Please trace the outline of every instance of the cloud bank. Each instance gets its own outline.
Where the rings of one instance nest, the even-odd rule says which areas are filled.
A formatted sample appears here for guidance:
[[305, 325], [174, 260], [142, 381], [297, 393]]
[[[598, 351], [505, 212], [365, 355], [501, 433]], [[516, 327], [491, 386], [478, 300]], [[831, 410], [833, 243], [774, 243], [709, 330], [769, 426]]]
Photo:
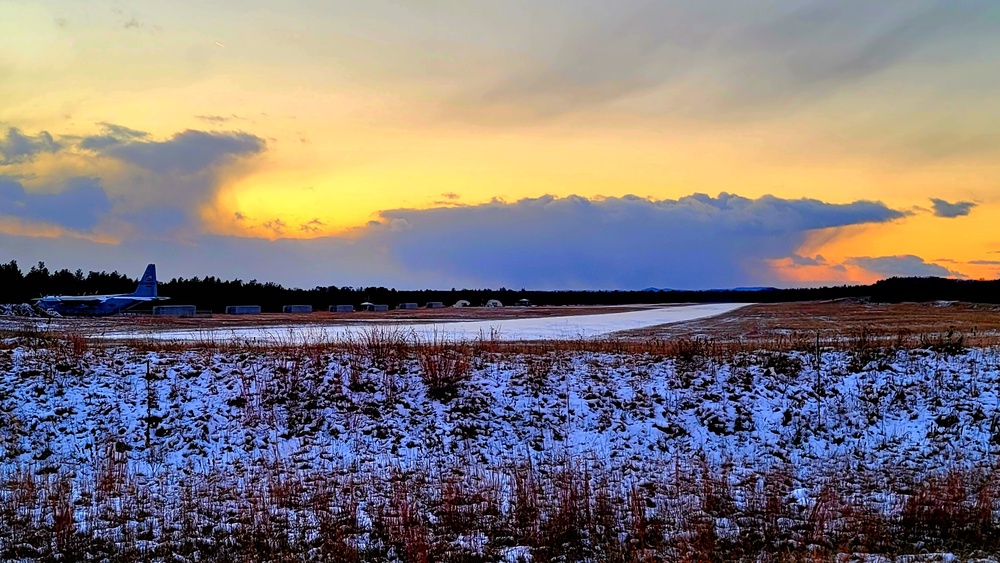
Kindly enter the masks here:
[[698, 194], [674, 200], [654, 200], [632, 196], [599, 199], [542, 197], [506, 203], [496, 201], [482, 205], [384, 211], [380, 219], [343, 237], [268, 240], [201, 236], [182, 241], [134, 239], [120, 245], [90, 245], [85, 252], [55, 243], [46, 244], [35, 240], [8, 240], [4, 247], [23, 251], [13, 257], [33, 261], [42, 257], [52, 265], [71, 258], [75, 267], [94, 268], [91, 263], [81, 263], [81, 256], [98, 263], [128, 256], [138, 262], [157, 261], [166, 276], [212, 275], [273, 280], [291, 286], [378, 284], [400, 287], [521, 287], [541, 289], [639, 289], [646, 287], [702, 288], [775, 283], [776, 276], [767, 261], [791, 255], [811, 231], [840, 226], [888, 222], [905, 215], [878, 202], [860, 201], [847, 204], [832, 204], [813, 199], [749, 198], [723, 193], [715, 197]]
[[676, 288], [741, 285], [750, 282], [771, 281], [770, 271], [762, 266], [767, 260], [789, 255], [804, 242], [806, 234], [812, 230], [859, 224], [888, 222], [905, 215], [878, 202], [861, 201], [849, 204], [831, 204], [812, 199], [789, 200], [768, 196], [753, 200], [724, 192], [717, 197], [698, 194], [676, 200], [653, 200], [631, 196], [593, 200], [578, 197], [556, 198], [549, 196], [508, 203], [497, 202], [476, 206], [382, 212], [382, 228], [393, 229], [384, 236], [396, 259], [409, 270], [444, 273], [481, 284], [551, 288], [639, 288], [651, 285]]

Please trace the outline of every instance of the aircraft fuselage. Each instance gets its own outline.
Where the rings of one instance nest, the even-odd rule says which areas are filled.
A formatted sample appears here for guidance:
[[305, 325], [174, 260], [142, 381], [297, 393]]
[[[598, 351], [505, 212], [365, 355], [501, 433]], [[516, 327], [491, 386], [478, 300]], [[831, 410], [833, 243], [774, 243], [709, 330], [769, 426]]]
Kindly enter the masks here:
[[72, 296], [48, 296], [37, 301], [38, 306], [58, 313], [65, 316], [103, 316], [117, 314], [150, 299], [138, 299], [133, 297], [109, 295], [107, 296], [80, 297]]

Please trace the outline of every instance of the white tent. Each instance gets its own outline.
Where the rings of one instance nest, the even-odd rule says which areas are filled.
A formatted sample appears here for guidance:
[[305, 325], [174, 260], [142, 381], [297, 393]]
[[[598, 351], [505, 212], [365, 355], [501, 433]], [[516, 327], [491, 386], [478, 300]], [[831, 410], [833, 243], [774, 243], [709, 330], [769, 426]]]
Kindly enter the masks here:
[[469, 301], [465, 300], [459, 300], [452, 306], [455, 307], [468, 307], [472, 304]]
[[489, 299], [486, 304], [486, 307], [503, 307], [503, 305], [499, 300], [493, 299]]

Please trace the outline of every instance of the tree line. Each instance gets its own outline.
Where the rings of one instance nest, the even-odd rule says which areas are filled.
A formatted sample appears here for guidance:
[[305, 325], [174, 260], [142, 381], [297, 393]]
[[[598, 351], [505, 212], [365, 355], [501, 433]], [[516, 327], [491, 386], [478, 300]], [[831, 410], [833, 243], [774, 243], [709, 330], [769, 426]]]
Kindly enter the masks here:
[[[175, 278], [159, 284], [159, 294], [170, 298], [169, 304], [195, 305], [199, 310], [223, 311], [227, 305], [260, 305], [264, 311], [280, 311], [283, 305], [311, 305], [319, 311], [331, 305], [346, 304], [357, 306], [364, 301], [394, 306], [413, 301], [421, 306], [436, 300], [450, 306], [459, 300], [467, 300], [474, 306], [484, 305], [489, 299], [496, 299], [509, 306], [524, 298], [536, 305], [620, 305], [645, 303], [776, 302], [864, 298], [879, 302], [928, 301], [940, 300], [1000, 303], [1000, 280], [980, 281], [928, 277], [918, 278], [890, 278], [873, 284], [784, 289], [768, 288], [751, 291], [725, 290], [684, 291], [672, 290], [543, 291], [505, 288], [493, 289], [404, 290], [382, 287], [318, 286], [311, 289], [286, 288], [273, 282], [223, 280], [214, 276], [185, 278]], [[24, 273], [15, 261], [0, 265], [0, 303], [24, 303], [45, 295], [74, 295], [128, 293], [135, 289], [138, 280], [119, 273], [71, 271], [67, 269], [51, 271], [41, 261]]]

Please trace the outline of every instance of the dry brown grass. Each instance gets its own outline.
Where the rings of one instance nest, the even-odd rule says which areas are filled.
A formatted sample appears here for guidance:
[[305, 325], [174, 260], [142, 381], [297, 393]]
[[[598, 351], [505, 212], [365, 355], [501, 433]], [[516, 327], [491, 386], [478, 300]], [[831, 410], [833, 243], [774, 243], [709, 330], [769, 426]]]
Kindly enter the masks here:
[[[724, 359], [741, 352], [831, 349], [947, 347], [956, 346], [986, 347], [1000, 345], [1000, 306], [963, 303], [933, 304], [871, 304], [848, 301], [813, 302], [752, 305], [716, 317], [618, 333], [601, 338], [554, 341], [507, 341], [492, 333], [468, 343], [474, 355], [505, 354], [542, 354], [552, 352], [598, 352], [676, 357], [696, 355]], [[254, 353], [284, 349], [296, 355], [316, 355], [353, 349], [378, 356], [379, 363], [401, 355], [416, 355], [427, 343], [417, 341], [404, 331], [385, 324], [361, 324], [354, 338], [342, 342], [316, 341], [301, 343], [292, 334], [297, 331], [307, 335], [314, 324], [331, 321], [323, 312], [311, 316], [275, 315], [231, 320], [242, 325], [258, 322], [264, 327], [279, 319], [287, 323], [300, 317], [312, 319], [289, 330], [289, 337], [263, 341], [245, 340], [213, 340], [211, 336], [196, 342], [169, 342], [139, 337], [116, 345], [89, 336], [98, 333], [88, 323], [100, 322], [104, 330], [124, 330], [132, 323], [148, 323], [147, 328], [177, 328], [172, 322], [202, 322], [198, 319], [175, 319], [131, 320], [126, 318], [89, 320], [67, 319], [68, 324], [42, 328], [27, 325], [7, 330], [4, 347], [45, 345], [61, 340], [69, 356], [78, 358], [89, 351], [122, 344], [139, 349], [164, 352], [197, 349], [209, 351]], [[520, 315], [573, 314], [594, 313], [596, 308], [515, 308]], [[440, 308], [419, 313], [439, 314]], [[618, 310], [609, 307], [602, 312]]]
[[[367, 364], [393, 373], [406, 358], [423, 358], [427, 368], [443, 367], [429, 364], [428, 350], [442, 362], [446, 356], [484, 358], [508, 355], [532, 355], [589, 352], [685, 359], [708, 358], [726, 361], [743, 352], [768, 352], [846, 350], [865, 355], [885, 349], [927, 348], [953, 352], [965, 347], [1000, 347], [1000, 307], [961, 303], [944, 306], [929, 304], [876, 305], [848, 302], [812, 302], [787, 304], [754, 305], [708, 319], [623, 332], [599, 338], [551, 341], [507, 341], [492, 333], [467, 342], [421, 341], [403, 329], [383, 324], [363, 325], [352, 338], [342, 341], [302, 341], [290, 331], [288, 337], [266, 340], [207, 340], [183, 342], [138, 338], [121, 344], [88, 337], [81, 331], [22, 329], [10, 334], [5, 346], [58, 346], [67, 357], [77, 362], [83, 355], [121, 346], [147, 351], [176, 352], [190, 350], [244, 354], [280, 353], [317, 362], [326, 354], [345, 352]], [[308, 325], [300, 329], [308, 334]]]
[[[534, 462], [515, 459], [489, 467], [454, 466], [437, 470], [395, 468], [366, 480], [335, 472], [290, 472], [282, 463], [266, 464], [245, 474], [216, 470], [198, 475], [172, 475], [181, 489], [167, 498], [145, 489], [127, 473], [113, 490], [100, 491], [101, 485], [76, 478], [73, 491], [67, 475], [35, 475], [26, 469], [0, 477], [0, 559], [57, 559], [164, 560], [175, 556], [197, 560], [369, 560], [501, 562], [505, 547], [526, 546], [536, 561], [833, 561], [838, 554], [864, 553], [895, 554], [942, 551], [958, 554], [995, 554], [1000, 534], [994, 468], [952, 469], [918, 482], [900, 481], [891, 493], [902, 501], [879, 507], [865, 485], [866, 474], [855, 475], [854, 484], [833, 477], [802, 483], [788, 467], [762, 467], [753, 479], [739, 479], [697, 460], [678, 461], [674, 470], [637, 482], [622, 479], [622, 472], [580, 459], [555, 457]], [[809, 488], [813, 499], [804, 505], [790, 495], [794, 486]]]
[[953, 339], [961, 337], [967, 346], [990, 346], [1000, 344], [1000, 306], [965, 303], [924, 303], [872, 304], [846, 300], [752, 305], [720, 316], [684, 323], [665, 325], [621, 333], [622, 339], [644, 341], [687, 339], [700, 339], [780, 349], [807, 349], [808, 343], [817, 339], [829, 346], [864, 338], [880, 345], [914, 347], [941, 339]]

